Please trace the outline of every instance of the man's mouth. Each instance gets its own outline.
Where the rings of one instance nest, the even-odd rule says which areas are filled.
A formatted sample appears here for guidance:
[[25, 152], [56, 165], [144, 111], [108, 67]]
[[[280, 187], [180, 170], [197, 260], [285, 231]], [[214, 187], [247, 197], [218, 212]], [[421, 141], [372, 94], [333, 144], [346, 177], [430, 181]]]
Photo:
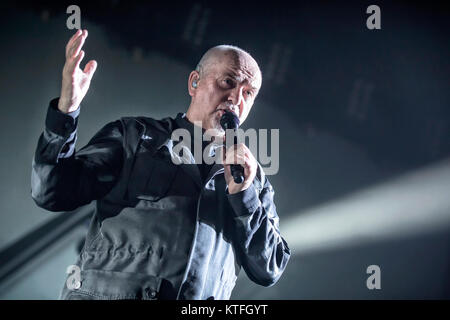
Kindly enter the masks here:
[[223, 115], [223, 114], [227, 111], [223, 109], [219, 109], [215, 112], [219, 112], [218, 113], [221, 118]]
[[220, 108], [215, 111], [218, 112], [220, 116], [223, 116], [224, 113], [228, 111], [233, 113], [237, 116], [239, 117], [239, 116], [233, 109], [229, 108]]

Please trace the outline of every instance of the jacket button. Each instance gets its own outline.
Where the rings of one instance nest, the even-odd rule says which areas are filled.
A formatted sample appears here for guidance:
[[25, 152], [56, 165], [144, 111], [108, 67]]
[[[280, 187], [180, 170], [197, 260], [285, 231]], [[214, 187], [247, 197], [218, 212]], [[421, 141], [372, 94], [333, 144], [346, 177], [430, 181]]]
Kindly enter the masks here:
[[156, 293], [155, 291], [148, 288], [146, 288], [145, 291], [147, 295], [147, 297], [151, 298], [155, 298], [156, 297]]
[[76, 281], [73, 285], [73, 289], [78, 290], [76, 289], [80, 289], [81, 285], [81, 282], [80, 281]]

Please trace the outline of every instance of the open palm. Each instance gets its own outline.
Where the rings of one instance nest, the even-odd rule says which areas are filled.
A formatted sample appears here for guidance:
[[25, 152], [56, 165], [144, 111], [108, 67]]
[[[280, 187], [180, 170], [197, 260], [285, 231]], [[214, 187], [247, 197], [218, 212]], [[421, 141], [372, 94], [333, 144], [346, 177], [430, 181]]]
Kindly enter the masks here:
[[90, 83], [97, 66], [97, 62], [94, 60], [89, 61], [81, 71], [80, 64], [86, 53], [81, 49], [88, 35], [87, 30], [79, 30], [71, 37], [66, 46], [66, 60], [62, 74], [62, 82], [61, 93], [58, 107], [61, 112], [68, 113], [74, 111], [78, 108], [82, 100], [88, 91]]

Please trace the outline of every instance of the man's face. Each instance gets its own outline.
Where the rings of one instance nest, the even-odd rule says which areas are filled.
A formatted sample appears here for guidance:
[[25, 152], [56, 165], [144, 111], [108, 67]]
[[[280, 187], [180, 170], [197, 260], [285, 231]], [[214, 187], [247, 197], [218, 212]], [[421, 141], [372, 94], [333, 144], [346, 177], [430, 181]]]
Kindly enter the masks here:
[[198, 85], [193, 95], [193, 106], [197, 121], [201, 118], [203, 129], [217, 129], [221, 132], [220, 119], [227, 109], [238, 115], [241, 124], [244, 122], [248, 115], [261, 86], [261, 77], [259, 69], [256, 63], [251, 57], [234, 53], [222, 54], [214, 60], [214, 63], [210, 64], [198, 81]]

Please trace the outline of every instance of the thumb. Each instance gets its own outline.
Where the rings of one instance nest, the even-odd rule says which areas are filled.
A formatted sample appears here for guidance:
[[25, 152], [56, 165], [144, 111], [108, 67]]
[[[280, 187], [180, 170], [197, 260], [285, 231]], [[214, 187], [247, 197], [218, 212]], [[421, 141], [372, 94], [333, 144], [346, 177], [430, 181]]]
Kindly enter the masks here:
[[232, 177], [231, 174], [231, 170], [230, 165], [228, 165], [224, 163], [223, 165], [224, 169], [224, 172], [225, 180], [227, 183], [227, 184], [231, 181]]
[[222, 162], [224, 165], [226, 156], [225, 150], [226, 152], [225, 147], [226, 146], [221, 146], [220, 150], [222, 157]]
[[84, 69], [83, 72], [86, 73], [87, 77], [88, 75], [91, 79], [97, 67], [97, 62], [95, 60], [91, 60], [86, 64]]

